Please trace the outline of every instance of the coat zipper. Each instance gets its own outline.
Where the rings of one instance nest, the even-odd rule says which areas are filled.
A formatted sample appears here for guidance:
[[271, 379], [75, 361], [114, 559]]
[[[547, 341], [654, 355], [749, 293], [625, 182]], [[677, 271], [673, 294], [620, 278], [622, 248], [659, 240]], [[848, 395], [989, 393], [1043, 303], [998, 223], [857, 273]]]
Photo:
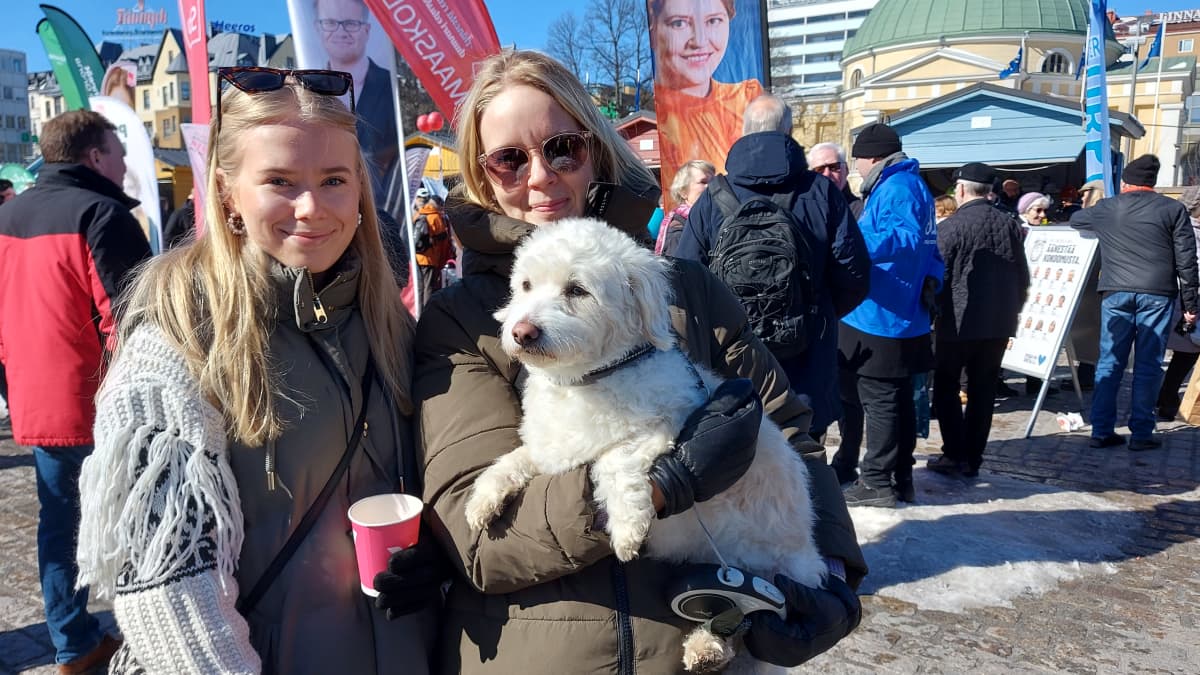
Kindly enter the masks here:
[[[306, 270], [306, 274], [311, 293], [312, 293], [314, 314], [317, 323], [324, 326], [328, 321], [328, 316], [321, 300], [315, 288], [311, 272]], [[341, 279], [341, 272], [334, 279], [326, 288], [335, 284]]]
[[634, 639], [629, 604], [628, 590], [623, 563], [614, 560], [612, 576], [616, 598], [617, 612], [616, 621], [618, 637], [617, 651], [619, 675], [635, 675], [636, 671], [634, 657]]
[[[269, 442], [264, 462], [264, 466], [268, 491], [274, 491], [281, 483], [278, 479], [276, 464], [274, 442]], [[328, 315], [316, 291], [311, 272], [305, 269], [305, 273], [313, 300], [314, 315], [317, 323], [323, 325], [328, 322]], [[364, 437], [368, 434], [365, 421], [362, 432]], [[339, 273], [330, 286], [340, 280], [341, 274]]]

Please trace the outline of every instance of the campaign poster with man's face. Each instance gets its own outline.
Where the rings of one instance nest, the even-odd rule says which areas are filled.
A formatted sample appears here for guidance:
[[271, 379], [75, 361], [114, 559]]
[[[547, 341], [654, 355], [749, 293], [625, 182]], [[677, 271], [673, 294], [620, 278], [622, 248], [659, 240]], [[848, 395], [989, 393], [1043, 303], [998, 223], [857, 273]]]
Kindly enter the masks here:
[[393, 45], [363, 0], [288, 0], [299, 69], [327, 69], [348, 72], [354, 77], [354, 107], [358, 118], [357, 135], [370, 173], [376, 206], [391, 212], [402, 199], [398, 165], [400, 138], [393, 95], [395, 58]]

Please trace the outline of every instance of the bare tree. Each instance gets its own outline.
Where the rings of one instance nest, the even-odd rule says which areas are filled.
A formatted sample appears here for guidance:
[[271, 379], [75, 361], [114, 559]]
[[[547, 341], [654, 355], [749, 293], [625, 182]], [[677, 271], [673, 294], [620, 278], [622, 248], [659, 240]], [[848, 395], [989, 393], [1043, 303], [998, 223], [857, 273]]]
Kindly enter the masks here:
[[586, 52], [583, 40], [581, 26], [574, 13], [570, 12], [565, 12], [552, 23], [549, 29], [546, 50], [549, 54], [557, 59], [581, 80], [583, 80], [586, 61]]
[[[408, 65], [397, 51], [395, 69], [403, 120], [407, 133], [416, 133], [416, 121], [418, 116], [438, 109], [432, 98]], [[450, 111], [441, 111], [447, 119], [454, 113]]]
[[624, 83], [637, 71], [637, 39], [646, 30], [645, 9], [642, 0], [590, 0], [585, 16], [584, 42], [588, 56], [599, 72], [597, 81], [607, 80], [613, 84], [613, 99], [610, 103], [618, 110], [625, 111]]
[[649, 32], [647, 7], [645, 2], [635, 0], [637, 16], [636, 27], [634, 34], [634, 48], [636, 75], [636, 84], [640, 89], [640, 108], [654, 110], [653, 79], [653, 66]]

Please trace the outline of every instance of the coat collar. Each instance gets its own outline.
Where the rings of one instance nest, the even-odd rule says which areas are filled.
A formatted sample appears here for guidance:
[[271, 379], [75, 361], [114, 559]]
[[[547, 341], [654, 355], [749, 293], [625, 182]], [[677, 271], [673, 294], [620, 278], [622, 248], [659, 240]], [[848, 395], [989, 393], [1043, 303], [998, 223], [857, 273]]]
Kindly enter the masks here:
[[39, 172], [37, 182], [38, 186], [67, 186], [88, 190], [113, 199], [130, 209], [140, 205], [139, 201], [125, 194], [122, 188], [97, 172], [82, 164], [58, 163], [47, 163]]
[[[463, 275], [478, 273], [494, 273], [506, 278], [510, 274], [515, 248], [537, 227], [530, 223], [504, 215], [467, 200], [462, 189], [454, 189], [447, 197], [445, 210], [457, 237], [464, 247], [463, 264]], [[611, 212], [605, 215], [608, 224], [637, 239], [652, 244], [649, 240], [645, 222], [639, 218], [630, 218], [628, 213]], [[638, 202], [653, 201], [657, 194], [641, 196], [629, 192], [628, 198]]]
[[361, 262], [356, 253], [348, 249], [332, 270], [333, 278], [321, 289], [316, 289], [312, 275], [307, 268], [291, 268], [271, 259], [270, 276], [276, 288], [279, 316], [281, 320], [290, 317], [298, 329], [303, 332], [324, 330], [342, 325], [352, 313], [357, 304], [358, 281], [361, 273]]

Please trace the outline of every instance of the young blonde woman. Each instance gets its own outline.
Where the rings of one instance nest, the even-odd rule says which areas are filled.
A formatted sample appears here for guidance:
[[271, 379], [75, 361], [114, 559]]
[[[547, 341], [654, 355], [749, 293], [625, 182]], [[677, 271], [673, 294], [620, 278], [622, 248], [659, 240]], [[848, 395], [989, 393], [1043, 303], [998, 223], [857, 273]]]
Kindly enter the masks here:
[[[585, 467], [561, 475], [536, 477], [485, 532], [471, 531], [463, 507], [476, 475], [519, 444], [521, 368], [503, 353], [493, 312], [506, 301], [513, 250], [532, 229], [568, 217], [595, 215], [651, 246], [645, 223], [659, 196], [652, 177], [595, 107], [579, 81], [557, 62], [536, 52], [508, 51], [483, 61], [459, 113], [459, 148], [464, 162], [464, 190], [446, 202], [464, 250], [462, 281], [432, 297], [417, 328], [415, 392], [425, 473], [425, 498], [434, 511], [431, 519], [460, 571], [449, 592], [440, 665], [446, 673], [662, 673], [682, 670], [682, 639], [691, 626], [671, 612], [664, 589], [688, 569], [645, 558], [621, 565], [613, 555]], [[839, 574], [856, 584], [866, 570], [839, 489], [818, 445], [804, 442], [811, 413], [789, 390], [784, 373], [752, 331], [737, 299], [699, 264], [681, 260], [674, 265], [671, 316], [682, 347], [692, 359], [742, 384], [742, 395], [720, 389], [691, 425], [682, 432], [673, 453], [658, 459], [650, 474], [660, 518], [676, 516], [735, 482], [748, 465], [746, 440], [755, 437], [743, 424], [757, 400], [803, 452], [811, 455], [818, 546], [834, 570], [824, 588], [807, 588], [779, 578], [792, 610], [787, 621], [755, 615], [745, 641], [757, 657], [783, 664], [796, 664], [831, 647], [857, 625], [861, 610], [852, 589]]]
[[[357, 498], [418, 488], [409, 427], [411, 325], [384, 254], [352, 111], [336, 98], [352, 86], [346, 73], [238, 68], [221, 70], [219, 106], [210, 139], [205, 233], [195, 243], [163, 254], [145, 266], [121, 315], [115, 356], [98, 398], [95, 454], [84, 464], [82, 482], [83, 521], [78, 554], [81, 581], [111, 598], [126, 642], [111, 671], [183, 672], [377, 673], [403, 665], [405, 672], [426, 673], [435, 624], [436, 574], [406, 590], [407, 607], [393, 604], [391, 614], [413, 612], [391, 622], [360, 589], [346, 511]], [[428, 537], [408, 558], [436, 549]]]

